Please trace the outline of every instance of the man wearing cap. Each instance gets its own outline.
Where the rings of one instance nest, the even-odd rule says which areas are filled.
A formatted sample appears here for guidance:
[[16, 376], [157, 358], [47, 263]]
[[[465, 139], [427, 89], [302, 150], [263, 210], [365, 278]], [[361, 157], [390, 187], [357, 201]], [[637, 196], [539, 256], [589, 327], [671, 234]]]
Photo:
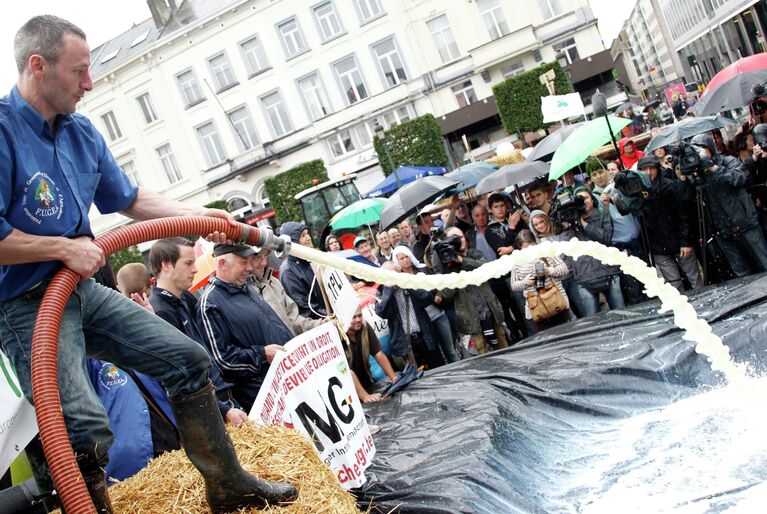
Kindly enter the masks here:
[[219, 366], [225, 380], [233, 384], [233, 395], [246, 412], [250, 410], [273, 358], [294, 335], [258, 293], [246, 283], [253, 269], [249, 258], [257, 252], [248, 245], [216, 243], [213, 253], [215, 263], [216, 275], [210, 279], [210, 284], [197, 303], [198, 316], [203, 330], [203, 337], [212, 357], [213, 362]]
[[279, 262], [271, 263], [272, 258], [276, 259], [269, 250], [253, 247], [256, 253], [249, 258], [253, 271], [249, 279], [249, 284], [257, 290], [260, 295], [274, 311], [295, 336], [321, 325], [327, 319], [315, 319], [302, 316], [296, 304], [286, 293], [281, 283], [274, 275], [274, 269], [279, 268]]
[[362, 236], [357, 236], [354, 241], [354, 248], [360, 256], [367, 260], [371, 263], [377, 266], [381, 264], [373, 253], [372, 248], [369, 241], [366, 237]]
[[[288, 258], [280, 271], [280, 279], [285, 291], [296, 304], [302, 316], [317, 319], [323, 319], [327, 314], [320, 286], [316, 279], [314, 271], [308, 262], [291, 255]], [[289, 236], [292, 243], [307, 246], [312, 246], [311, 238], [304, 222], [286, 222], [280, 228], [280, 234]]]

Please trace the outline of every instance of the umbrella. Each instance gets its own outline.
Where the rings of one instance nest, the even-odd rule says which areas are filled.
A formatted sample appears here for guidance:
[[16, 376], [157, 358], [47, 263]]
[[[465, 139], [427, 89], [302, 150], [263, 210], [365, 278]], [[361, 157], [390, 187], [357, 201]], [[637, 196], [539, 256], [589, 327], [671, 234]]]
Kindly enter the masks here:
[[414, 182], [403, 187], [388, 199], [381, 213], [380, 224], [381, 229], [387, 229], [405, 218], [417, 208], [430, 202], [458, 184], [455, 180], [446, 177], [436, 176], [430, 176]]
[[353, 229], [360, 226], [373, 224], [378, 222], [380, 218], [380, 214], [386, 201], [385, 199], [375, 198], [370, 198], [357, 201], [338, 212], [331, 219], [329, 223], [333, 229], [337, 230], [344, 229]]
[[531, 161], [517, 164], [506, 165], [496, 172], [481, 180], [475, 188], [475, 193], [479, 195], [513, 186], [522, 187], [529, 184], [539, 178], [546, 175], [549, 171], [549, 164], [539, 161]]
[[720, 84], [714, 89], [707, 90], [692, 109], [697, 116], [707, 116], [747, 105], [759, 96], [754, 91], [754, 87], [763, 85], [767, 80], [767, 69], [762, 69], [741, 73]]
[[383, 196], [398, 190], [397, 180], [399, 179], [399, 187], [425, 177], [445, 174], [447, 170], [443, 167], [429, 167], [401, 166], [393, 173], [388, 176], [381, 182], [375, 186], [367, 193], [364, 196], [369, 198]]
[[755, 71], [767, 69], [767, 53], [759, 53], [754, 55], [742, 58], [726, 67], [714, 76], [707, 85], [704, 94], [700, 97], [704, 99], [706, 95], [710, 94], [726, 82], [740, 74]]
[[467, 164], [456, 170], [446, 174], [445, 176], [460, 183], [450, 191], [453, 193], [460, 193], [476, 186], [479, 181], [496, 171], [499, 166], [489, 163], [481, 162]]
[[663, 102], [659, 99], [655, 99], [644, 104], [645, 109], [651, 108], [655, 109]]
[[734, 123], [734, 121], [722, 116], [712, 116], [689, 118], [665, 127], [650, 141], [644, 151], [648, 153], [658, 148], [670, 145], [679, 141], [687, 139], [699, 134], [723, 127], [728, 124]]
[[634, 108], [634, 105], [630, 102], [624, 102], [617, 107], [614, 112], [616, 115], [624, 112], [630, 108]]
[[581, 163], [593, 152], [611, 140], [613, 136], [619, 135], [622, 129], [632, 122], [628, 119], [608, 116], [613, 134], [611, 135], [607, 125], [606, 117], [599, 117], [584, 123], [570, 135], [556, 151], [551, 161], [551, 166], [549, 172], [549, 180], [556, 180], [568, 171]]
[[571, 135], [573, 131], [580, 127], [583, 123], [575, 123], [577, 124], [567, 125], [550, 134], [538, 142], [527, 157], [525, 161], [533, 161], [540, 160], [554, 153], [567, 137]]

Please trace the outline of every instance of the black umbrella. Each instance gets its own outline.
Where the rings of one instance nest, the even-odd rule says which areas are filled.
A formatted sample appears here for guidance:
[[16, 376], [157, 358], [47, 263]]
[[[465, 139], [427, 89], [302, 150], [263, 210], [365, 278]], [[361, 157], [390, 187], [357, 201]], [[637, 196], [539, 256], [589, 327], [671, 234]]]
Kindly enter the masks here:
[[634, 108], [634, 104], [630, 102], [624, 102], [615, 109], [614, 114], [618, 114], [622, 113], [630, 108]]
[[689, 118], [665, 127], [653, 138], [644, 150], [648, 153], [658, 148], [671, 145], [679, 141], [685, 140], [702, 133], [709, 132], [715, 129], [724, 127], [725, 125], [735, 123], [731, 119], [718, 115], [712, 116]]
[[541, 160], [552, 155], [570, 134], [576, 129], [581, 126], [581, 123], [575, 123], [577, 124], [567, 125], [550, 134], [543, 139], [539, 141], [528, 156], [526, 162]]
[[387, 229], [404, 219], [420, 207], [427, 204], [458, 184], [456, 181], [443, 176], [429, 176], [408, 184], [400, 189], [387, 199], [380, 217], [380, 225], [382, 229]]
[[479, 195], [494, 191], [501, 190], [511, 186], [524, 187], [539, 178], [545, 176], [549, 173], [549, 164], [539, 161], [532, 161], [517, 164], [513, 164], [504, 166], [496, 172], [481, 180], [475, 188], [475, 193]]
[[762, 69], [739, 74], [719, 85], [716, 89], [706, 92], [693, 108], [693, 110], [697, 116], [704, 116], [716, 114], [723, 111], [745, 106], [759, 96], [754, 90], [755, 86], [763, 86], [767, 81], [767, 69]]
[[660, 99], [655, 99], [644, 104], [645, 109], [651, 108], [655, 109], [656, 108], [660, 105], [661, 101]]

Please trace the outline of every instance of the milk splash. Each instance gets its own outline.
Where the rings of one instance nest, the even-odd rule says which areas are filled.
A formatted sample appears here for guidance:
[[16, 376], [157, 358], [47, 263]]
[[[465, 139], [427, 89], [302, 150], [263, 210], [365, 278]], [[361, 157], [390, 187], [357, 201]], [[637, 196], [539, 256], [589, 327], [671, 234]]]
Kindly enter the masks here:
[[[628, 256], [613, 247], [607, 247], [597, 242], [574, 240], [568, 241], [544, 242], [489, 262], [475, 270], [443, 275], [411, 275], [369, 266], [310, 248], [295, 244], [291, 246], [290, 254], [299, 258], [335, 268], [366, 280], [387, 285], [395, 285], [407, 289], [422, 289], [463, 288], [469, 285], [478, 285], [492, 278], [498, 278], [508, 273], [514, 265], [527, 264], [542, 258], [566, 254], [576, 258], [587, 255], [597, 259], [606, 264], [620, 266], [623, 272], [634, 277], [644, 284], [646, 294], [650, 297], [658, 297], [661, 301], [660, 313], [673, 311], [675, 324], [685, 330], [684, 339], [694, 342], [696, 351], [707, 358], [713, 370], [722, 372], [728, 381], [741, 390], [753, 390], [755, 381], [747, 375], [745, 366], [731, 361], [729, 349], [713, 331], [705, 320], [698, 318], [696, 311], [678, 291], [658, 276], [656, 271], [639, 258]], [[767, 387], [760, 381], [759, 388], [766, 392], [763, 397], [767, 399]]]

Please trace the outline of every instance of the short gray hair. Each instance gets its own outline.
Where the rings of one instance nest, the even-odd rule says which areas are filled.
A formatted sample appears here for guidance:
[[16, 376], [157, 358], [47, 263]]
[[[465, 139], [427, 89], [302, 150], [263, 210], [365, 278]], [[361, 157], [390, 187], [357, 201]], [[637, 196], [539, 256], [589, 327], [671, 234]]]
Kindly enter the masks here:
[[62, 48], [61, 41], [64, 35], [69, 33], [86, 39], [86, 35], [80, 28], [68, 21], [53, 15], [40, 15], [29, 19], [17, 32], [14, 41], [14, 56], [19, 74], [23, 73], [31, 56], [36, 54], [41, 56], [51, 63], [56, 63], [61, 55]]

